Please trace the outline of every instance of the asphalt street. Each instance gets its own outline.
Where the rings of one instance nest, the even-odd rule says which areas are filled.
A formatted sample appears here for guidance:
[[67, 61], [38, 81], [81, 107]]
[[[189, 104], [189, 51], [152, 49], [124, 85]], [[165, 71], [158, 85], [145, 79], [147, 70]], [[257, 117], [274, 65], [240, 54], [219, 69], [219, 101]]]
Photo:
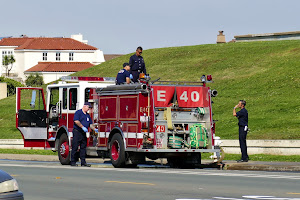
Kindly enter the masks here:
[[108, 167], [103, 167], [102, 164], [93, 164], [93, 168], [63, 166], [56, 162], [18, 161], [4, 160], [0, 160], [0, 168], [8, 172], [18, 180], [21, 190], [24, 194], [25, 199], [37, 200], [44, 199], [64, 199], [69, 200], [86, 199], [90, 200], [97, 199], [101, 200], [108, 199], [118, 199], [127, 200], [138, 199], [151, 200], [162, 199], [166, 200], [185, 199], [273, 199], [279, 200], [300, 199], [300, 193], [299, 189], [300, 181], [300, 173], [283, 172], [243, 171], [239, 171], [208, 169], [181, 169], [159, 168], [150, 167], [146, 168], [131, 168], [119, 169]]

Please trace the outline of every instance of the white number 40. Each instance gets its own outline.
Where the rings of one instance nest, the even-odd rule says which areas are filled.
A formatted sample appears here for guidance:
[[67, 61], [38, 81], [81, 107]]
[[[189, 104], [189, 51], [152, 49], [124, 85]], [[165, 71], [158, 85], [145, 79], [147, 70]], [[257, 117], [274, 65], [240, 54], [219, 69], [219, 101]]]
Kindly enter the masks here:
[[[198, 102], [200, 97], [199, 93], [197, 91], [193, 91], [192, 93], [191, 91], [191, 100], [194, 102]], [[179, 99], [184, 101], [187, 102], [189, 101], [187, 100], [189, 100], [187, 91], [184, 91], [181, 95]]]

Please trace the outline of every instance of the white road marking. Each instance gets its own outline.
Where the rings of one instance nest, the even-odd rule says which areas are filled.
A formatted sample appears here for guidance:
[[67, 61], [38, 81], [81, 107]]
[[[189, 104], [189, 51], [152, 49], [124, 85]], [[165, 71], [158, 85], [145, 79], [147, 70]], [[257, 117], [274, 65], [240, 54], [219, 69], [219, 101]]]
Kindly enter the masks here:
[[219, 171], [218, 173], [214, 172], [204, 171], [191, 171], [183, 170], [161, 169], [141, 169], [135, 168], [131, 169], [125, 168], [119, 169], [121, 168], [89, 168], [73, 167], [66, 165], [47, 165], [39, 164], [35, 165], [17, 164], [10, 163], [12, 164], [6, 164], [2, 163], [4, 164], [0, 164], [0, 166], [13, 166], [17, 167], [38, 168], [56, 168], [69, 169], [71, 168], [75, 170], [89, 170], [110, 171], [130, 172], [151, 173], [172, 174], [192, 175], [205, 176], [214, 176], [233, 177], [237, 177], [258, 178], [279, 179], [300, 180], [300, 176], [292, 175], [284, 174], [286, 175], [271, 174], [272, 172], [265, 174], [244, 173], [240, 174], [236, 173], [226, 172]]
[[228, 197], [230, 198], [226, 197], [212, 197], [215, 199], [230, 200], [246, 200], [244, 199], [232, 198]]

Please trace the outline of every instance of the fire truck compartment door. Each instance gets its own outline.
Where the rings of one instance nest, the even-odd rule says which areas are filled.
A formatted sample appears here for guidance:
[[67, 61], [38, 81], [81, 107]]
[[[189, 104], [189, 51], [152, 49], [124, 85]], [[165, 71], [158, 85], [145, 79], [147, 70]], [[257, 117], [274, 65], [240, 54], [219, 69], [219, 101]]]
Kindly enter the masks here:
[[24, 139], [47, 139], [47, 115], [45, 103], [44, 93], [42, 88], [17, 88], [16, 103], [16, 125], [17, 127], [23, 135]]

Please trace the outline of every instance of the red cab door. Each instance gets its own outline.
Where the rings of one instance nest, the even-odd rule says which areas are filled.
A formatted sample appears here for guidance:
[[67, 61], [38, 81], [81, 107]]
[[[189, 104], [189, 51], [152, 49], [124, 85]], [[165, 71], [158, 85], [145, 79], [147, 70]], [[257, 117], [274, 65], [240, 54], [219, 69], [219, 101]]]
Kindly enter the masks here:
[[31, 88], [25, 87], [27, 88], [18, 87], [16, 93], [16, 127], [21, 133], [24, 139], [24, 146], [29, 146], [25, 144], [27, 140], [27, 144], [32, 144], [32, 148], [36, 142], [28, 143], [28, 141], [37, 140], [41, 141], [47, 139], [47, 115], [45, 101], [44, 93], [42, 88]]

